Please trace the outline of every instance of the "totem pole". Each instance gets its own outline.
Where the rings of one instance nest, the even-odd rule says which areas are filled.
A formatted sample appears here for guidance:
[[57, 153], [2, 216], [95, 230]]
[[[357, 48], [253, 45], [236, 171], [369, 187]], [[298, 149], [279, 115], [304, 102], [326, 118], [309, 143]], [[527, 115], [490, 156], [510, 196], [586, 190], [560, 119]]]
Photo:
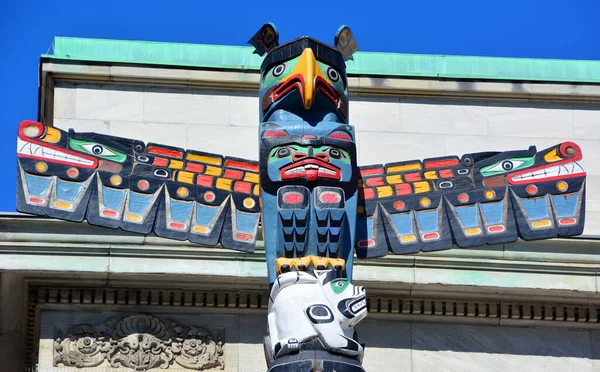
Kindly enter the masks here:
[[348, 124], [348, 85], [345, 64], [359, 48], [348, 26], [339, 28], [332, 47], [306, 36], [279, 46], [276, 28], [267, 23], [249, 40], [259, 55], [265, 55], [261, 68], [260, 89], [259, 162], [93, 133], [66, 132], [38, 122], [22, 121], [18, 132], [17, 210], [24, 212], [125, 230], [249, 252], [253, 252], [262, 218], [269, 284], [268, 329], [264, 347], [269, 371], [362, 371], [363, 350], [353, 327], [367, 315], [366, 290], [351, 283], [353, 258], [369, 258], [452, 248], [454, 244], [461, 248], [493, 244], [576, 235], [583, 232], [585, 209], [585, 176], [580, 148], [573, 142], [564, 142], [539, 152], [533, 147], [520, 151], [487, 152], [357, 167], [354, 127]]

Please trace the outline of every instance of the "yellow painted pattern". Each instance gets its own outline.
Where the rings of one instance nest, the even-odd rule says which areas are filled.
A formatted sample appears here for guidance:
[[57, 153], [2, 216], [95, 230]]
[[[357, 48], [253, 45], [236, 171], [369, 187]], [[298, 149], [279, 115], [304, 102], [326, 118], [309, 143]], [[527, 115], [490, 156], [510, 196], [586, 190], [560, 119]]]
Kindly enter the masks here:
[[65, 202], [57, 201], [54, 204], [55, 207], [61, 209], [65, 209], [67, 210], [72, 208], [73, 206], [73, 204]]
[[553, 149], [544, 155], [544, 160], [547, 162], [553, 162], [558, 161], [563, 159], [559, 156], [558, 151], [557, 149]]
[[479, 228], [467, 228], [469, 229], [465, 229], [465, 234], [468, 236], [478, 235], [483, 231]]
[[122, 182], [122, 177], [119, 175], [114, 174], [114, 175], [111, 176], [110, 179], [109, 179], [112, 185], [117, 186], [121, 184]]
[[243, 181], [255, 183], [259, 183], [259, 175], [255, 173], [253, 173], [247, 172], [244, 177]]
[[211, 229], [205, 226], [197, 225], [193, 227], [193, 230], [198, 233], [208, 233], [210, 230]]
[[387, 173], [401, 172], [417, 170], [421, 170], [421, 164], [419, 163], [412, 163], [410, 164], [406, 164], [402, 165], [392, 166], [387, 169]]
[[177, 172], [177, 181], [180, 182], [189, 184], [193, 184], [194, 180], [194, 176], [195, 174], [191, 172], [182, 171], [178, 171], [180, 172]]
[[179, 197], [187, 197], [189, 194], [190, 193], [188, 188], [184, 187], [179, 187], [176, 192]]
[[255, 185], [253, 189], [253, 195], [258, 196], [260, 193], [260, 187], [259, 185]]
[[364, 183], [362, 178], [359, 178], [358, 181], [358, 187], [360, 188], [364, 188]]
[[231, 191], [232, 189], [232, 184], [233, 180], [224, 178], [217, 178], [216, 183], [216, 188], [224, 190]]
[[216, 176], [221, 176], [222, 172], [222, 168], [211, 166], [207, 166], [205, 172], [203, 172], [207, 175]]
[[416, 241], [416, 237], [413, 235], [404, 235], [406, 236], [402, 236], [400, 240], [401, 240], [402, 243], [408, 243]]
[[142, 221], [142, 216], [131, 214], [127, 214], [125, 217], [126, 220], [134, 222], [138, 222]]
[[486, 190], [484, 193], [484, 197], [489, 200], [489, 199], [493, 199], [496, 195], [496, 193], [492, 190]]
[[255, 206], [256, 202], [251, 198], [245, 198], [243, 201], [243, 203], [244, 207], [249, 208], [253, 208]]
[[403, 180], [401, 175], [394, 175], [390, 176], [386, 176], [386, 180], [388, 184], [396, 184], [403, 183]]
[[48, 168], [47, 164], [44, 162], [37, 162], [35, 165], [35, 169], [39, 172], [45, 172]]
[[58, 129], [47, 126], [46, 127], [46, 133], [42, 140], [46, 142], [52, 143], [56, 143], [60, 141], [61, 135], [60, 131]]
[[549, 220], [539, 220], [541, 221], [536, 221], [532, 222], [532, 226], [535, 228], [539, 228], [548, 227], [552, 225], [551, 221]]
[[438, 179], [438, 176], [436, 171], [434, 170], [430, 170], [432, 171], [428, 171], [424, 172], [424, 175], [425, 179], [430, 180], [434, 180]]
[[388, 197], [393, 195], [393, 190], [391, 186], [379, 186], [377, 187], [376, 187], [378, 195], [378, 198], [383, 198]]
[[168, 167], [172, 169], [183, 169], [184, 163], [183, 161], [171, 159]]
[[[281, 266], [287, 265], [290, 271], [302, 271], [306, 270], [310, 268], [317, 268], [322, 265], [326, 269], [334, 269], [337, 267], [341, 267], [342, 271], [345, 267], [345, 260], [341, 259], [330, 258], [317, 256], [304, 256], [306, 257], [294, 258], [287, 258], [281, 257], [276, 259], [276, 269], [279, 275], [282, 273]], [[300, 268], [302, 265], [302, 269]]]
[[189, 154], [186, 154], [186, 160], [190, 160], [197, 161], [209, 164], [220, 166], [222, 165], [222, 161], [221, 159], [217, 157], [203, 156], [204, 155], [191, 154], [187, 153]]
[[419, 200], [419, 204], [423, 207], [429, 207], [431, 204], [431, 200], [428, 198], [424, 197]]
[[310, 109], [314, 98], [315, 90], [315, 79], [318, 75], [331, 84], [330, 80], [324, 75], [319, 66], [311, 48], [305, 48], [294, 68], [287, 78], [281, 80], [281, 83], [283, 83], [296, 74], [300, 74], [304, 76], [305, 84], [304, 83], [303, 101], [305, 109]]
[[429, 182], [425, 181], [420, 181], [418, 182], [414, 182], [413, 185], [415, 194], [429, 192], [431, 189]]
[[568, 185], [567, 182], [563, 181], [558, 181], [556, 184], [557, 191], [558, 190], [562, 192], [566, 191], [568, 189]]

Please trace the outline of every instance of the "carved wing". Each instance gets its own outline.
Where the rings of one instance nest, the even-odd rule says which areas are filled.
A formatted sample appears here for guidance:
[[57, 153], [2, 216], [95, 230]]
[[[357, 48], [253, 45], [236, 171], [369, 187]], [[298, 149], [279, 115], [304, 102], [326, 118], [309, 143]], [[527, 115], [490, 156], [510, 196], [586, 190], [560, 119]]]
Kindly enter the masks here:
[[18, 160], [17, 211], [73, 221], [87, 220], [90, 224], [147, 234], [153, 232], [162, 237], [212, 245], [219, 243], [228, 248], [252, 252], [255, 245], [260, 212], [258, 162], [189, 150], [94, 133], [66, 132], [37, 122], [23, 121], [19, 128], [17, 154]]
[[390, 251], [400, 254], [447, 249], [454, 244], [465, 247], [513, 242], [519, 237], [528, 240], [577, 235], [583, 233], [585, 209], [585, 172], [583, 168], [581, 150], [575, 143], [565, 142], [539, 152], [534, 147], [521, 151], [493, 152], [466, 154], [461, 157], [453, 156], [360, 167], [357, 248], [357, 257], [373, 257], [384, 256]]

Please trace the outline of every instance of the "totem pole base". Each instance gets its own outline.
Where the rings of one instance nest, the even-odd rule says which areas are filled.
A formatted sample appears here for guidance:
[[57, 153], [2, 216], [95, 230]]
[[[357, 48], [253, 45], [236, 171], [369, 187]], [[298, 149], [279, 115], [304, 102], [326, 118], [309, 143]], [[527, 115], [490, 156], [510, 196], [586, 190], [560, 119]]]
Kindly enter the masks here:
[[365, 372], [357, 358], [340, 355], [332, 354], [322, 349], [318, 341], [306, 343], [302, 345], [303, 350], [295, 354], [287, 355], [280, 357], [273, 361], [267, 372], [334, 372]]

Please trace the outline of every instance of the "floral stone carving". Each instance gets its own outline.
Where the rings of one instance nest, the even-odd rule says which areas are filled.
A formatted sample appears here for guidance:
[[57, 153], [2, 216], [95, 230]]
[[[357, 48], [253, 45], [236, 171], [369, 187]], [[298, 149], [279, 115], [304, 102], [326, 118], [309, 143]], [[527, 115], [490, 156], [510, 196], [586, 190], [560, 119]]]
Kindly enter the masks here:
[[74, 366], [80, 368], [100, 366], [106, 359], [113, 368], [125, 367], [138, 371], [144, 371], [154, 368], [168, 369], [174, 362], [187, 369], [200, 370], [215, 368], [224, 369], [223, 346], [221, 341], [216, 339], [206, 330], [195, 327], [183, 328], [173, 321], [169, 320], [164, 321], [154, 316], [138, 314], [119, 319], [111, 319], [100, 325], [96, 326], [85, 324], [74, 326], [64, 337], [59, 333], [54, 343], [54, 365]]

